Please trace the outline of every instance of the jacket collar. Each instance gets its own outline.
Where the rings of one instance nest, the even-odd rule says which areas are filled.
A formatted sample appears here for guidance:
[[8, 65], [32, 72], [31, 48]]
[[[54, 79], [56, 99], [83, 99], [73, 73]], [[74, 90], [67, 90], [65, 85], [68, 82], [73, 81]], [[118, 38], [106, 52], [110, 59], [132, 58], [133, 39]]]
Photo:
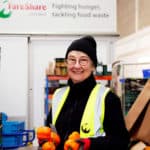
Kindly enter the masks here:
[[83, 92], [83, 88], [86, 92], [91, 91], [92, 88], [93, 90], [93, 88], [96, 84], [96, 82], [93, 74], [91, 74], [88, 78], [83, 81], [79, 83], [74, 84], [71, 79], [68, 80], [68, 84], [72, 90], [78, 91], [79, 92]]

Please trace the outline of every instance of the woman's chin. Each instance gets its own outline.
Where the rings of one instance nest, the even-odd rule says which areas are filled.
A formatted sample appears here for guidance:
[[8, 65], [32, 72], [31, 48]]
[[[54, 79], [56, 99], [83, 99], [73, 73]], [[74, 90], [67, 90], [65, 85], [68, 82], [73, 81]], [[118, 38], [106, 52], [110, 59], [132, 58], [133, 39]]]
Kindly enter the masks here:
[[73, 83], [77, 83], [82, 82], [83, 79], [77, 78], [72, 78]]

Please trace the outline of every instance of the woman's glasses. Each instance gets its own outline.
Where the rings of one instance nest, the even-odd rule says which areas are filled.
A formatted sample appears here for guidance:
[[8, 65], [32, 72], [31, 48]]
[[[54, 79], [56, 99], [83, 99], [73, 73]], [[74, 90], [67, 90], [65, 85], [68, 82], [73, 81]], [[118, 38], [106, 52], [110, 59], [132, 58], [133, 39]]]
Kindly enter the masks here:
[[88, 62], [89, 64], [89, 59], [87, 58], [82, 58], [78, 59], [74, 58], [67, 58], [66, 61], [68, 65], [74, 65], [78, 62], [81, 66], [87, 66]]

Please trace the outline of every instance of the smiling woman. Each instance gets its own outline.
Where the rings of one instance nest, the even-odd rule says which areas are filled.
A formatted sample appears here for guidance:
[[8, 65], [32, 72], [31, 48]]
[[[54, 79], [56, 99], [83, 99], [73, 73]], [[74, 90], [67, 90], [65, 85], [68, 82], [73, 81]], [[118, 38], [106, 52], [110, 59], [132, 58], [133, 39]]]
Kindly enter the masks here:
[[[127, 150], [129, 139], [128, 133], [124, 123], [120, 100], [111, 90], [100, 83], [96, 83], [94, 76], [94, 72], [97, 66], [98, 59], [97, 58], [97, 44], [95, 40], [92, 36], [87, 36], [72, 41], [67, 50], [65, 56], [67, 64], [68, 79], [67, 84], [63, 87], [58, 88], [54, 93], [52, 103], [52, 108], [49, 113], [47, 117], [46, 125], [48, 126], [52, 123], [56, 128], [57, 132], [61, 138], [61, 142], [59, 146], [58, 145], [58, 150], [62, 150], [64, 145], [64, 149], [74, 148], [79, 149], [83, 146], [83, 149], [88, 150], [110, 149], [121, 150]], [[75, 140], [70, 140], [69, 137], [73, 131], [77, 131], [80, 136]]]

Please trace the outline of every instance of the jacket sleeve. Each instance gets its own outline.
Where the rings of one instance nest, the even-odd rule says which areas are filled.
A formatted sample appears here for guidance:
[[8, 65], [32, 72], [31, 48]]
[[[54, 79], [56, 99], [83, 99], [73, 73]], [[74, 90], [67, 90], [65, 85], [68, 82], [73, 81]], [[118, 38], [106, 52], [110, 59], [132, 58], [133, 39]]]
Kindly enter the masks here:
[[45, 124], [46, 126], [50, 127], [50, 125], [52, 122], [52, 110], [51, 108], [47, 116]]
[[130, 141], [129, 134], [126, 128], [124, 118], [122, 111], [121, 102], [119, 98], [115, 94], [110, 91], [106, 97], [105, 102], [105, 111], [104, 124], [103, 124], [106, 135], [107, 136], [101, 137], [91, 138], [91, 146], [90, 150], [108, 150], [112, 149], [119, 150], [127, 150]]

